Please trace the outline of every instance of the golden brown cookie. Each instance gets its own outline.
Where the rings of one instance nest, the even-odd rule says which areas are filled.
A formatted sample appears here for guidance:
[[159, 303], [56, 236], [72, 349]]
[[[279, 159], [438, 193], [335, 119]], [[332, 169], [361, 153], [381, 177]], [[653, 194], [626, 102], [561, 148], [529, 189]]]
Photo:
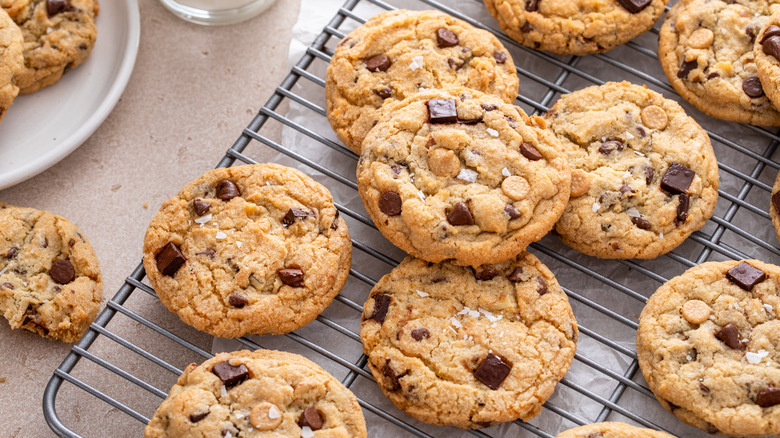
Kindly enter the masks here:
[[605, 422], [601, 423], [592, 424], [570, 429], [556, 436], [556, 438], [675, 438], [667, 433], [649, 429], [641, 428], [623, 423], [613, 422]]
[[778, 172], [771, 194], [769, 211], [772, 223], [776, 231], [778, 240], [780, 241], [780, 172]]
[[14, 84], [14, 77], [24, 70], [23, 43], [23, 37], [21, 31], [18, 27], [4, 10], [0, 9], [0, 122], [19, 92], [19, 88]]
[[753, 52], [756, 64], [757, 72], [763, 91], [776, 107], [780, 106], [780, 9], [768, 19], [757, 36], [754, 43]]

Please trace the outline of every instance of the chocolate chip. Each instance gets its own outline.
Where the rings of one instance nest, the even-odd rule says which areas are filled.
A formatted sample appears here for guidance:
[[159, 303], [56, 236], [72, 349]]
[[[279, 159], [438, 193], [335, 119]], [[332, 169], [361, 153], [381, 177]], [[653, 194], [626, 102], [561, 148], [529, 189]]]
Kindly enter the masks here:
[[330, 227], [330, 229], [335, 230], [337, 230], [339, 225], [339, 222], [340, 214], [339, 210], [336, 210], [335, 214], [334, 219]]
[[534, 12], [538, 11], [538, 7], [540, 0], [527, 0], [526, 3], [526, 11], [530, 12]]
[[51, 278], [57, 283], [61, 284], [65, 284], [69, 283], [75, 279], [75, 270], [69, 259], [63, 259], [54, 262], [51, 267], [50, 272]]
[[384, 322], [387, 313], [392, 299], [389, 295], [378, 293], [373, 295], [374, 303], [374, 309], [369, 319], [373, 319], [381, 324]]
[[698, 63], [696, 59], [691, 61], [683, 62], [677, 74], [678, 78], [683, 79], [687, 79], [688, 74], [698, 66]]
[[720, 75], [718, 72], [712, 72], [707, 75], [707, 79], [713, 79], [721, 76]]
[[400, 382], [400, 378], [406, 375], [406, 372], [400, 376], [390, 367], [390, 361], [388, 358], [385, 365], [382, 370], [382, 373], [387, 377], [389, 386], [388, 390], [395, 392], [399, 391], [401, 388]]
[[71, 6], [67, 0], [46, 0], [47, 13], [48, 17], [52, 17], [62, 12], [67, 12], [73, 10], [72, 6]]
[[645, 138], [646, 136], [646, 132], [644, 128], [640, 126], [635, 126], [635, 128], [639, 134], [639, 135], [641, 138]]
[[43, 237], [43, 241], [41, 245], [43, 248], [47, 248], [49, 243], [47, 238], [45, 237]]
[[756, 76], [752, 76], [745, 79], [742, 84], [742, 88], [746, 95], [752, 98], [759, 98], [764, 96], [764, 91], [760, 79]]
[[775, 192], [771, 198], [771, 202], [773, 205], [777, 213], [780, 214], [780, 191]]
[[634, 192], [627, 184], [623, 183], [620, 188], [619, 191], [624, 196]]
[[747, 291], [751, 291], [754, 286], [766, 279], [766, 274], [764, 271], [760, 270], [745, 262], [741, 262], [736, 266], [728, 271], [727, 271], [726, 276], [730, 281]]
[[428, 329], [424, 328], [420, 328], [412, 330], [411, 335], [414, 340], [418, 342], [422, 340], [430, 337], [430, 333]]
[[758, 394], [756, 402], [759, 406], [763, 408], [770, 407], [780, 404], [780, 388], [770, 387], [761, 390]]
[[228, 360], [215, 364], [212, 368], [212, 373], [216, 375], [223, 383], [228, 388], [233, 387], [241, 383], [249, 377], [249, 373], [247, 368], [243, 363], [236, 366], [231, 365]]
[[506, 62], [507, 58], [507, 54], [502, 51], [498, 51], [500, 52], [495, 52], [493, 56], [496, 61], [498, 64], [502, 64]]
[[386, 99], [392, 97], [392, 89], [388, 87], [381, 87], [376, 89], [375, 88], [375, 93], [381, 97], [381, 98]]
[[280, 269], [276, 271], [280, 278], [282, 282], [286, 285], [297, 288], [304, 287], [304, 274], [302, 270], [297, 268], [286, 268], [284, 269]]
[[69, 246], [72, 247], [74, 246], [76, 242], [75, 241], [74, 239], [70, 239], [68, 243]]
[[478, 280], [485, 281], [489, 280], [499, 275], [499, 271], [495, 269], [491, 268], [485, 268], [475, 273], [475, 276]]
[[205, 411], [207, 412], [198, 413], [194, 413], [190, 415], [190, 420], [192, 423], [196, 423], [200, 421], [206, 417], [209, 413], [209, 411]]
[[211, 204], [200, 199], [195, 199], [192, 204], [195, 211], [198, 216], [202, 216], [208, 212], [211, 206]]
[[282, 222], [285, 227], [288, 227], [294, 223], [298, 219], [304, 219], [308, 217], [316, 217], [314, 212], [300, 209], [296, 208], [290, 208], [284, 217]]
[[646, 177], [646, 185], [650, 185], [652, 182], [654, 175], [654, 168], [653, 168], [649, 166], [644, 166], [643, 169], [644, 172]]
[[708, 387], [702, 383], [700, 383], [699, 388], [701, 392], [705, 394], [709, 394], [710, 392], [710, 391], [709, 387]]
[[517, 283], [522, 282], [522, 278], [523, 268], [521, 267], [516, 267], [507, 277], [507, 278], [510, 282]]
[[678, 224], [685, 222], [688, 216], [688, 212], [690, 200], [690, 195], [685, 193], [681, 193], [678, 198], [679, 202], [676, 213], [676, 220]]
[[[479, 123], [484, 122], [483, 121], [482, 117], [480, 117], [476, 119], [468, 120], [459, 119], [456, 121], [460, 124], [467, 125], [475, 125]], [[471, 151], [477, 155], [481, 154], [477, 151], [475, 150]]]
[[616, 140], [608, 140], [603, 142], [599, 148], [599, 152], [604, 155], [608, 155], [616, 150], [621, 152], [624, 148], [624, 144], [620, 141]]
[[490, 103], [484, 103], [480, 105], [483, 110], [487, 112], [493, 111], [498, 109], [498, 105]]
[[395, 192], [389, 191], [383, 193], [379, 199], [378, 204], [379, 209], [384, 213], [389, 216], [396, 216], [400, 214], [402, 206], [402, 201], [400, 195]]
[[509, 204], [508, 203], [505, 207], [504, 212], [508, 214], [511, 220], [519, 218], [522, 216], [520, 212], [517, 211], [513, 205]]
[[621, 5], [627, 10], [633, 14], [639, 13], [648, 6], [651, 2], [651, 0], [618, 0]]
[[445, 277], [437, 277], [431, 280], [432, 283], [438, 283], [447, 280], [447, 278]]
[[14, 290], [15, 289], [13, 285], [10, 283], [6, 283], [8, 282], [4, 283], [3, 282], [3, 286], [8, 289], [10, 290]]
[[[395, 176], [396, 176], [400, 175], [404, 167], [396, 163], [391, 166], [391, 168]], [[432, 137], [428, 142], [429, 146], [435, 145], [435, 142]], [[430, 142], [434, 141], [433, 142], [433, 143]]]
[[545, 279], [540, 276], [536, 277], [537, 282], [539, 285], [539, 289], [537, 289], [537, 293], [541, 296], [546, 294], [548, 291], [547, 283], [546, 283]]
[[452, 69], [459, 70], [465, 65], [465, 61], [464, 61], [460, 59], [448, 58], [447, 62], [448, 62], [449, 67]]
[[247, 298], [243, 296], [236, 294], [232, 294], [228, 296], [228, 301], [230, 305], [237, 308], [241, 308], [245, 306], [249, 302]]
[[14, 247], [12, 247], [7, 250], [6, 251], [3, 255], [6, 259], [10, 259], [14, 257], [18, 252], [18, 249]]
[[774, 35], [768, 38], [765, 38], [762, 44], [762, 49], [765, 54], [772, 56], [776, 59], [780, 61], [780, 35]]
[[384, 71], [388, 70], [391, 65], [389, 58], [385, 54], [381, 54], [370, 58], [366, 61], [366, 67], [369, 71], [374, 72]]
[[298, 426], [303, 427], [308, 426], [312, 431], [321, 429], [324, 423], [322, 416], [316, 408], [311, 406], [304, 409], [298, 421]]
[[739, 350], [743, 348], [743, 345], [739, 338], [739, 333], [737, 328], [733, 323], [729, 323], [714, 334], [715, 337], [725, 343], [728, 347], [732, 349]]
[[427, 105], [429, 113], [429, 122], [431, 123], [440, 124], [453, 123], [457, 122], [457, 114], [456, 103], [454, 99], [432, 99], [428, 101]]
[[780, 26], [776, 25], [769, 25], [764, 32], [763, 37], [761, 41], [761, 43], [763, 43], [771, 37], [780, 36]]
[[451, 47], [458, 45], [459, 41], [457, 35], [448, 29], [444, 28], [439, 28], [436, 32], [437, 43], [440, 48], [444, 48]]
[[523, 142], [520, 147], [520, 151], [522, 155], [528, 159], [528, 160], [535, 161], [539, 160], [543, 158], [540, 152], [532, 145], [528, 143]]
[[476, 379], [484, 384], [493, 390], [497, 389], [510, 373], [512, 366], [500, 357], [492, 353], [489, 353], [473, 373]]
[[224, 201], [227, 201], [233, 198], [240, 196], [240, 192], [238, 188], [232, 181], [226, 180], [222, 180], [217, 184], [216, 193], [216, 197]]
[[631, 217], [631, 219], [632, 223], [638, 227], [638, 228], [646, 230], [651, 228], [651, 223], [647, 220], [641, 217]]
[[695, 173], [694, 171], [678, 163], [671, 163], [662, 178], [661, 184], [661, 188], [674, 194], [681, 193], [685, 193], [694, 179]]
[[526, 21], [521, 27], [520, 29], [522, 33], [528, 33], [532, 31], [533, 29], [533, 27], [530, 23]]
[[751, 46], [753, 44], [757, 35], [757, 33], [761, 30], [758, 26], [754, 24], [751, 24], [746, 27], [745, 31], [746, 35], [750, 38], [751, 42]]
[[162, 275], [170, 276], [172, 277], [181, 267], [186, 261], [178, 246], [172, 242], [168, 242], [156, 255], [156, 263], [158, 271], [160, 271]]
[[210, 248], [200, 252], [199, 252], [195, 254], [199, 256], [204, 255], [210, 257], [208, 258], [213, 258], [216, 253], [217, 252], [213, 249], [210, 249]]
[[459, 201], [451, 210], [447, 212], [446, 217], [447, 221], [452, 225], [458, 226], [463, 225], [474, 225], [474, 219], [465, 203]]

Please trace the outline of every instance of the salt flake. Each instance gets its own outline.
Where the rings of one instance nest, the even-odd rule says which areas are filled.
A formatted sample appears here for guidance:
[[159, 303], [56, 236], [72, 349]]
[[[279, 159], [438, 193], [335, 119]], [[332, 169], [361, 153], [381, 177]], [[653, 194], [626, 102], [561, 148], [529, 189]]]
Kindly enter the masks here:
[[429, 296], [430, 294], [427, 293], [419, 290], [416, 290], [417, 294], [421, 297], [424, 298]]
[[601, 207], [597, 202], [594, 202], [592, 206], [592, 210], [594, 213], [598, 211]]
[[412, 62], [409, 67], [412, 71], [414, 71], [423, 67], [423, 57], [421, 56], [417, 56], [412, 58]]
[[765, 350], [761, 349], [756, 352], [756, 353], [751, 352], [747, 352], [746, 351], [745, 356], [748, 362], [752, 364], [756, 364], [760, 363], [763, 359], [763, 358], [767, 357], [769, 353]]
[[276, 407], [275, 406], [271, 406], [269, 409], [268, 414], [268, 418], [271, 419], [276, 419], [281, 417], [280, 413]]
[[236, 244], [238, 248], [241, 248], [243, 243], [241, 241], [237, 241]]
[[494, 323], [502, 319], [504, 317], [501, 315], [496, 315], [482, 308], [479, 308], [479, 312], [480, 312], [490, 321]]
[[767, 312], [771, 314], [772, 313], [774, 312], [773, 306], [769, 304], [763, 304], [763, 306]]
[[310, 427], [308, 426], [303, 426], [301, 432], [301, 434], [302, 438], [312, 438], [314, 437], [314, 433]]
[[213, 215], [211, 214], [207, 214], [205, 215], [200, 217], [196, 219], [194, 219], [194, 223], [195, 222], [202, 225], [203, 224], [207, 223], [212, 220]]
[[640, 156], [645, 157], [646, 155], [638, 151], [634, 151], [634, 153]]
[[473, 183], [476, 182], [478, 174], [477, 172], [470, 169], [463, 168], [459, 173], [456, 177], [461, 180]]
[[499, 135], [498, 131], [494, 129], [490, 128], [487, 128], [486, 130], [490, 136], [491, 135], [493, 137], [498, 137]]
[[633, 217], [637, 218], [641, 217], [641, 215], [636, 208], [632, 207], [626, 211], [626, 213], [629, 217]]
[[635, 138], [634, 135], [633, 135], [629, 132], [625, 132], [625, 135], [626, 139], [630, 140], [631, 139]]
[[223, 384], [220, 388], [220, 392], [222, 397], [226, 397], [227, 395], [227, 390], [225, 386]]
[[507, 168], [505, 166], [502, 170], [502, 174], [504, 177], [508, 177], [512, 175], [511, 174]]
[[227, 236], [224, 232], [220, 231], [219, 230], [216, 234], [216, 239], [225, 239]]
[[462, 323], [455, 318], [456, 317], [452, 317], [451, 316], [450, 321], [455, 327], [460, 328], [462, 327]]

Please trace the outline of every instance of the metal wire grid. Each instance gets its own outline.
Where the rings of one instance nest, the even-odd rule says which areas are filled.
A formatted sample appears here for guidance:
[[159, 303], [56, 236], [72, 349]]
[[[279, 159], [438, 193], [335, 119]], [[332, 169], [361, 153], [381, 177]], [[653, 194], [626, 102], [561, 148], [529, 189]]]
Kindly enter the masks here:
[[[367, 369], [359, 338], [359, 318], [362, 306], [376, 279], [398, 263], [404, 255], [384, 242], [357, 200], [335, 196], [339, 209], [350, 224], [355, 252], [349, 282], [334, 303], [311, 325], [282, 337], [240, 338], [237, 345], [246, 348], [279, 348], [302, 353], [332, 372], [356, 393], [369, 423], [369, 436], [537, 436], [550, 438], [568, 427], [606, 420], [626, 421], [686, 436], [706, 436], [702, 432], [689, 428], [661, 409], [640, 376], [633, 344], [639, 312], [650, 294], [665, 280], [707, 260], [759, 258], [773, 263], [780, 254], [767, 213], [771, 184], [780, 165], [773, 157], [780, 139], [776, 132], [752, 126], [720, 123], [698, 113], [676, 96], [658, 69], [653, 38], [658, 28], [609, 53], [584, 57], [559, 57], [526, 49], [496, 30], [477, 21], [461, 9], [434, 0], [395, 1], [347, 0], [216, 167], [256, 162], [251, 155], [256, 148], [271, 148], [280, 154], [279, 160], [302, 168], [329, 187], [342, 186], [355, 194], [354, 167], [358, 157], [335, 140], [332, 132], [313, 127], [285, 114], [284, 107], [297, 108], [303, 118], [324, 120], [324, 70], [337, 43], [349, 30], [380, 10], [402, 6], [417, 9], [436, 8], [495, 33], [512, 52], [522, 84], [518, 102], [527, 112], [544, 113], [560, 94], [589, 85], [622, 78], [647, 85], [681, 102], [708, 130], [720, 162], [721, 178], [720, 202], [711, 221], [676, 250], [655, 261], [599, 261], [563, 247], [555, 238], [548, 237], [530, 247], [562, 280], [580, 325], [581, 337], [573, 365], [540, 416], [528, 423], [516, 422], [475, 431], [461, 431], [434, 427], [413, 421], [383, 398]], [[186, 364], [212, 357], [208, 348], [191, 341], [194, 331], [168, 320], [154, 321], [146, 313], [149, 304], [159, 306], [153, 289], [144, 282], [143, 267], [139, 265], [54, 373], [44, 393], [43, 406], [48, 425], [60, 436], [81, 436], [67, 426], [58, 414], [54, 403], [67, 381], [71, 396], [83, 399], [85, 393], [121, 412], [126, 422], [137, 422], [139, 433]], [[144, 393], [147, 402], [132, 407], [123, 394], [110, 394], [80, 375], [97, 370], [128, 384], [128, 390]], [[268, 138], [263, 129], [272, 122], [318, 148], [317, 156], [296, 144], [280, 144]], [[121, 335], [122, 326], [130, 324], [146, 329], [155, 341], [130, 341]], [[132, 352], [132, 363], [114, 364], [109, 351], [118, 347]], [[649, 60], [656, 66], [655, 70], [636, 67]], [[557, 72], [550, 81], [550, 68]], [[153, 371], [137, 372], [148, 367]]]

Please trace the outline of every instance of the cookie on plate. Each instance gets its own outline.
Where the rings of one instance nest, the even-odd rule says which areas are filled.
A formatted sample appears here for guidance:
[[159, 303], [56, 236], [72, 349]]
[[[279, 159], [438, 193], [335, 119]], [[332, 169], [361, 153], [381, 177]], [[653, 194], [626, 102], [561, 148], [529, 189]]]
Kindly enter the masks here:
[[85, 61], [92, 51], [97, 35], [97, 30], [94, 21], [99, 11], [98, 0], [0, 0], [0, 4], [9, 14], [21, 29], [24, 37], [24, 71], [15, 77], [15, 83], [20, 89], [21, 94], [32, 93], [55, 83], [69, 70], [76, 67]]
[[52, 213], [31, 208], [19, 207], [0, 202], [0, 296], [0, 310], [13, 329], [22, 328], [53, 340], [68, 342], [75, 342], [84, 334], [97, 315], [102, 297], [102, 281], [97, 258], [89, 242], [77, 228], [68, 220]]
[[770, 199], [770, 216], [773, 224], [776, 231], [778, 240], [780, 241], [780, 172], [778, 172], [772, 191], [772, 195]]
[[618, 422], [604, 422], [600, 423], [592, 424], [570, 429], [556, 436], [556, 438], [675, 438], [667, 433], [650, 429], [642, 428]]
[[718, 166], [707, 134], [678, 104], [645, 87], [623, 82], [589, 87], [561, 97], [545, 116], [551, 128], [567, 153], [572, 169], [572, 183], [571, 198], [555, 228], [563, 242], [580, 252], [606, 259], [654, 258], [675, 248], [693, 232], [701, 228], [713, 213], [718, 197]]
[[686, 423], [712, 433], [744, 437], [776, 435], [780, 432], [780, 354], [777, 337], [780, 329], [780, 267], [755, 260], [708, 262], [694, 267], [664, 284], [650, 298], [640, 317], [637, 338], [637, 349], [639, 364], [650, 388], [664, 407]]
[[21, 31], [6, 12], [0, 8], [0, 122], [6, 112], [19, 92], [19, 88], [14, 83], [14, 77], [24, 69], [23, 45], [23, 39]]
[[310, 437], [316, 436], [361, 438], [367, 436], [365, 421], [357, 399], [346, 387], [315, 363], [297, 354], [271, 350], [244, 351], [220, 353], [198, 366], [191, 364], [184, 371], [145, 429], [145, 438], [180, 437], [230, 437], [247, 436]]
[[495, 97], [461, 88], [420, 93], [394, 105], [392, 110], [366, 137], [357, 170], [359, 192], [366, 208], [380, 231], [394, 244], [415, 257], [434, 262], [452, 259], [459, 265], [478, 265], [503, 261], [515, 257], [531, 243], [542, 238], [554, 225], [569, 198], [570, 174], [568, 161], [559, 144], [540, 117], [528, 117], [522, 110]]
[[507, 103], [514, 102], [518, 89], [518, 80], [510, 54], [493, 34], [476, 28], [463, 21], [437, 11], [396, 10], [378, 14], [344, 38], [337, 47], [327, 71], [326, 86], [327, 112], [328, 120], [341, 141], [359, 155], [364, 137], [378, 119], [377, 111], [384, 103], [401, 100], [425, 89], [437, 89], [447, 85], [464, 86], [495, 95]]
[[742, 0], [738, 2], [719, 0], [692, 0], [678, 2], [668, 13], [660, 30], [658, 53], [665, 75], [678, 93], [704, 113], [720, 119], [765, 126], [780, 126], [780, 112], [765, 95], [759, 78], [753, 54], [754, 42], [762, 26], [778, 5], [771, 5], [762, 0]]
[[753, 54], [755, 58], [757, 72], [763, 91], [776, 107], [780, 106], [780, 9], [768, 19], [759, 33], [756, 38], [753, 49]]
[[328, 190], [298, 170], [269, 163], [214, 169], [191, 181], [174, 197], [165, 202], [150, 224], [144, 240], [144, 267], [151, 283], [164, 305], [189, 325], [218, 337], [232, 338], [250, 334], [278, 334], [290, 332], [309, 323], [327, 307], [346, 281], [351, 263], [351, 242], [346, 223], [339, 215]]
[[361, 339], [370, 369], [384, 394], [398, 407], [416, 419], [431, 424], [474, 429], [521, 418], [524, 422], [535, 417], [567, 371], [575, 353], [578, 328], [566, 296], [553, 275], [536, 257], [526, 252], [511, 261], [474, 268], [457, 266], [450, 263], [432, 264], [409, 256], [375, 285], [364, 307], [361, 329]]
[[485, 6], [501, 27], [511, 38], [526, 46], [536, 49], [545, 50], [564, 55], [583, 55], [607, 51], [625, 43], [650, 29], [663, 12], [669, 0], [484, 0]]

